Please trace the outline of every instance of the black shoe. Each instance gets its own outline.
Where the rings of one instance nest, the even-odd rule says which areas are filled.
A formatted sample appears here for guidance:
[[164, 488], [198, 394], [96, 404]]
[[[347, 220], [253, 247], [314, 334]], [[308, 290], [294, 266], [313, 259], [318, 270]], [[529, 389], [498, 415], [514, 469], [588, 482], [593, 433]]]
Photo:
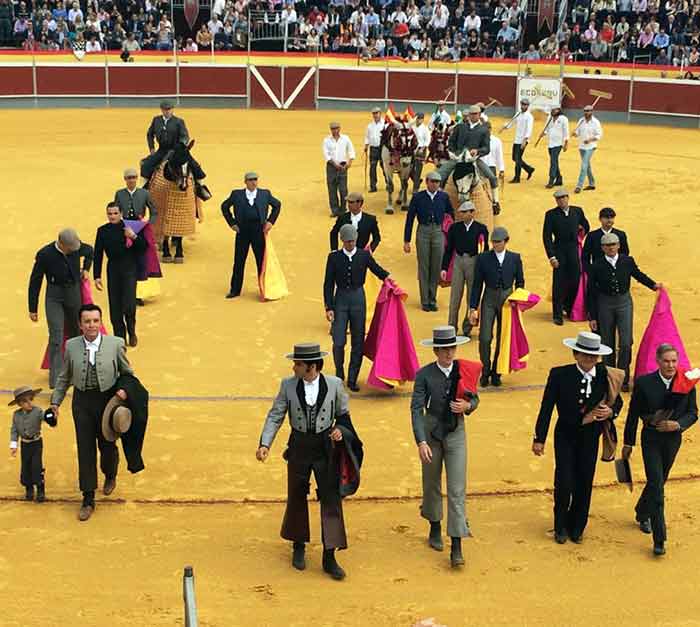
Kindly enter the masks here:
[[129, 346], [132, 347], [136, 347], [138, 344], [138, 339], [137, 335], [134, 333], [129, 335]]
[[437, 305], [436, 304], [432, 304], [431, 306], [430, 304], [430, 311], [437, 312], [439, 310]]
[[558, 317], [553, 319], [553, 323], [558, 326], [563, 326], [563, 319], [560, 317]]
[[45, 502], [46, 498], [45, 493], [45, 485], [42, 483], [37, 486], [37, 491], [36, 500], [39, 504]]
[[374, 193], [378, 191], [376, 187], [375, 188], [371, 188], [369, 189], [369, 193]]
[[463, 566], [465, 562], [462, 552], [461, 545], [461, 538], [457, 537], [453, 537], [451, 544], [451, 550], [450, 559], [452, 568]]
[[548, 183], [544, 186], [548, 189], [550, 189], [554, 187], [554, 184], [552, 183]]
[[557, 544], [563, 544], [567, 542], [568, 536], [566, 530], [564, 530], [560, 532], [555, 531], [554, 537]]
[[136, 301], [137, 306], [143, 307], [144, 305], [145, 307], [145, 303], [143, 299], [137, 298]]
[[488, 373], [481, 376], [479, 381], [480, 387], [484, 388], [489, 386], [490, 385], [490, 381]]
[[231, 291], [227, 293], [225, 297], [227, 299], [231, 299], [240, 296], [239, 292], [238, 294]]
[[430, 529], [428, 539], [428, 543], [431, 548], [437, 551], [443, 551], [444, 547], [442, 538], [441, 533], [441, 524], [438, 520], [438, 522], [430, 522]]
[[293, 550], [292, 563], [293, 567], [299, 570], [305, 570], [306, 566], [305, 557], [305, 544], [302, 542], [293, 542]]
[[424, 312], [428, 312], [432, 311], [431, 307], [428, 305], [422, 305], [421, 308]]
[[491, 382], [494, 387], [499, 387], [502, 385], [501, 376], [500, 374], [494, 373], [491, 376]]
[[623, 383], [621, 387], [621, 391], [627, 393], [630, 391], [630, 387], [628, 382], [623, 382]]
[[[516, 184], [520, 183], [520, 178], [515, 178], [515, 177], [508, 182], [511, 184]], [[529, 176], [528, 177], [529, 179]]]
[[559, 187], [562, 186], [563, 186], [563, 180], [561, 179], [557, 179], [556, 181], [555, 179], [554, 185]]
[[340, 567], [335, 558], [334, 549], [324, 549], [322, 562], [323, 570], [335, 580], [341, 580], [345, 578], [346, 574], [344, 570]]
[[581, 193], [581, 188], [577, 186], [574, 190], [575, 195], [576, 194]]
[[32, 486], [28, 486], [26, 487], [25, 496], [25, 500], [28, 501], [33, 501], [34, 499], [34, 489], [33, 484]]
[[596, 187], [591, 185], [589, 185], [583, 188], [586, 191], [592, 191], [596, 189]]
[[348, 387], [351, 391], [355, 392], [359, 392], [361, 390], [360, 389], [359, 385], [355, 382], [350, 382], [348, 383]]
[[654, 545], [653, 552], [655, 556], [660, 556], [665, 555], [666, 551], [664, 546], [664, 542], [660, 542], [655, 542]]
[[532, 168], [528, 171], [527, 176], [527, 180], [530, 180], [535, 170], [535, 168]]
[[167, 255], [163, 254], [161, 261], [163, 263], [173, 263], [173, 258], [171, 255]]
[[581, 544], [582, 542], [582, 535], [571, 535], [570, 538], [571, 541], [577, 544]]
[[645, 519], [647, 520], [639, 521], [639, 530], [646, 534], [650, 534], [652, 533], [652, 529], [650, 519]]
[[501, 210], [500, 204], [498, 202], [494, 202], [492, 206], [493, 211], [493, 215], [495, 216], [500, 214]]
[[113, 493], [116, 487], [116, 476], [111, 478], [105, 478], [103, 489], [103, 493], [106, 497]]

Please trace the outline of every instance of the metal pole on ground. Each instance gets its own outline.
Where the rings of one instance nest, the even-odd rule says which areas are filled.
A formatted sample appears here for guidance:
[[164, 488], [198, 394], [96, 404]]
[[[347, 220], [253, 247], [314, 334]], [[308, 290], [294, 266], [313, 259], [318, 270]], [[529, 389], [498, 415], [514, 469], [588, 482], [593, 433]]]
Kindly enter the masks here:
[[387, 110], [389, 106], [389, 61], [388, 56], [385, 55], [385, 74], [384, 97], [384, 109]]
[[104, 55], [105, 61], [105, 90], [106, 102], [107, 106], [110, 106], [110, 98], [109, 75], [109, 71], [108, 56], [106, 50]]
[[318, 110], [319, 106], [319, 84], [320, 80], [319, 59], [319, 51], [320, 45], [316, 51], [316, 70], [314, 80], [314, 101], [315, 109]]
[[185, 619], [185, 627], [198, 627], [198, 620], [196, 602], [195, 598], [193, 569], [192, 566], [185, 566], [183, 577], [183, 595]]
[[32, 82], [33, 96], [34, 106], [38, 108], [38, 100], [37, 77], [37, 70], [35, 53], [32, 48]]

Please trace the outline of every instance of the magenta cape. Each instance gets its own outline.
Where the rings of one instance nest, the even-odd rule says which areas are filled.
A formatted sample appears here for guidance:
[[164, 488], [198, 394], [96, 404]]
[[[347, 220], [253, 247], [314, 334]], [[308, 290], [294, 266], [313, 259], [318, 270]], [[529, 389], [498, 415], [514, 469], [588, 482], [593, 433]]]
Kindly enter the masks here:
[[585, 302], [585, 298], [587, 287], [587, 275], [582, 268], [582, 256], [583, 242], [586, 236], [580, 227], [578, 234], [578, 251], [579, 265], [581, 269], [579, 283], [577, 293], [570, 314], [570, 321], [586, 321], [588, 318]]
[[529, 357], [529, 345], [522, 321], [522, 313], [534, 306], [540, 301], [540, 297], [522, 288], [518, 288], [507, 298], [502, 308], [501, 325], [501, 337], [497, 367], [497, 371], [502, 374], [526, 368]]
[[[81, 295], [81, 302], [83, 305], [88, 304], [93, 304], [92, 294], [89, 279], [83, 279], [80, 287]], [[48, 370], [49, 368], [49, 350], [47, 345], [41, 365], [41, 369]], [[61, 351], [62, 349], [62, 355], [65, 349], [65, 344], [68, 338], [64, 330], [64, 336]], [[99, 331], [103, 334], [107, 334], [106, 330], [102, 324]]]
[[378, 295], [371, 324], [365, 340], [363, 355], [374, 362], [367, 379], [368, 385], [380, 389], [387, 390], [392, 389], [406, 381], [413, 381], [419, 365], [410, 328], [403, 303], [408, 294], [391, 280], [385, 280]]
[[648, 324], [640, 344], [635, 364], [634, 379], [654, 371], [658, 368], [655, 355], [657, 347], [662, 343], [670, 343], [677, 348], [679, 360], [678, 362], [679, 370], [685, 370], [690, 369], [690, 363], [672, 313], [671, 301], [664, 287], [657, 291], [657, 299]]

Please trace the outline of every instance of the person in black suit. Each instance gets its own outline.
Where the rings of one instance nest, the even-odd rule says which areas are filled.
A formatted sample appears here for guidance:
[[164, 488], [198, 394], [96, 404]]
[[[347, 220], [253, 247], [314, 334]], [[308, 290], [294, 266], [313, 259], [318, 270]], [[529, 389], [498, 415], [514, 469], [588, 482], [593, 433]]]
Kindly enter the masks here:
[[339, 234], [344, 248], [330, 253], [327, 259], [323, 289], [327, 321], [332, 322], [333, 355], [337, 378], [345, 380], [344, 358], [347, 330], [349, 323], [351, 339], [351, 351], [348, 372], [348, 388], [355, 392], [359, 391], [357, 380], [361, 367], [365, 335], [366, 313], [366, 302], [364, 284], [368, 269], [382, 281], [389, 277], [389, 273], [376, 263], [371, 253], [356, 246], [357, 230], [350, 224], [341, 226]]
[[549, 262], [553, 269], [553, 287], [552, 292], [553, 314], [553, 320], [556, 325], [563, 325], [563, 314], [570, 315], [578, 288], [581, 270], [578, 252], [578, 237], [579, 229], [583, 229], [586, 235], [590, 229], [589, 224], [581, 207], [569, 205], [569, 193], [563, 189], [559, 189], [553, 193], [558, 206], [546, 212], [543, 225], [543, 243]]
[[234, 259], [230, 288], [225, 298], [230, 299], [240, 295], [243, 283], [245, 265], [249, 249], [252, 246], [256, 261], [259, 276], [261, 272], [265, 248], [265, 236], [270, 230], [278, 218], [281, 208], [281, 202], [273, 196], [268, 189], [258, 189], [258, 175], [254, 172], [247, 172], [244, 177], [246, 188], [233, 190], [228, 198], [221, 204], [221, 211], [230, 228], [236, 232]]
[[[505, 301], [515, 288], [522, 288], [525, 284], [522, 260], [518, 253], [505, 250], [509, 239], [508, 231], [503, 227], [495, 227], [491, 235], [492, 250], [480, 254], [477, 258], [474, 274], [474, 283], [471, 291], [469, 316], [471, 325], [477, 325], [479, 317], [478, 310], [481, 301], [481, 319], [479, 331], [479, 347], [480, 359], [483, 367], [480, 382], [481, 387], [487, 387], [490, 381], [494, 386], [501, 386], [501, 376], [496, 369], [499, 352], [502, 318], [501, 311]], [[491, 359], [491, 348], [494, 320], [497, 325], [496, 350], [492, 361]]]
[[682, 389], [682, 384], [689, 382], [678, 370], [678, 351], [672, 344], [662, 343], [656, 350], [657, 371], [636, 378], [629, 408], [624, 434], [623, 458], [629, 460], [636, 441], [638, 422], [641, 417], [644, 424], [641, 436], [642, 452], [647, 483], [635, 507], [636, 519], [643, 533], [653, 533], [654, 555], [665, 554], [666, 529], [664, 513], [664, 486], [682, 442], [682, 434], [698, 420], [698, 412], [695, 387]]
[[345, 224], [351, 224], [358, 230], [356, 246], [361, 249], [365, 249], [369, 243], [371, 252], [374, 252], [380, 243], [381, 239], [377, 218], [373, 215], [366, 213], [362, 210], [364, 200], [362, 194], [355, 192], [350, 192], [346, 199], [349, 211], [339, 215], [330, 233], [330, 250], [334, 251], [338, 249], [338, 235], [341, 227]]
[[[657, 290], [662, 286], [639, 270], [634, 259], [627, 255], [619, 254], [620, 242], [617, 234], [607, 233], [601, 239], [601, 244], [605, 255], [591, 265], [587, 287], [587, 307], [591, 330], [600, 333], [604, 343], [612, 348], [612, 353], [604, 359], [606, 364], [624, 370], [625, 376], [622, 391], [629, 392], [629, 368], [631, 360], [631, 351], [633, 340], [633, 304], [630, 292], [631, 277], [652, 290]], [[619, 352], [615, 352], [617, 334], [619, 337]]]
[[613, 233], [618, 236], [620, 243], [620, 253], [626, 255], [630, 254], [627, 235], [624, 231], [614, 228], [616, 214], [613, 208], [608, 207], [600, 209], [599, 216], [601, 228], [590, 231], [587, 236], [584, 243], [582, 253], [582, 262], [583, 270], [588, 274], [593, 263], [604, 256], [600, 241], [603, 235], [609, 233]]
[[[588, 332], [580, 332], [576, 339], [566, 338], [563, 343], [573, 350], [573, 355], [576, 363], [552, 368], [549, 373], [536, 424], [532, 452], [538, 456], [543, 455], [552, 413], [556, 406], [558, 417], [554, 432], [555, 469], [554, 484], [554, 530], [556, 543], [563, 544], [568, 538], [579, 544], [587, 523], [599, 446], [600, 434], [607, 428], [610, 432], [615, 428], [609, 423], [605, 428], [604, 421], [615, 420], [622, 408], [622, 400], [619, 393], [620, 372], [609, 369], [602, 363], [597, 363], [599, 356], [609, 354], [610, 349], [601, 343], [600, 335]], [[617, 382], [613, 399], [609, 398], [610, 376]]]

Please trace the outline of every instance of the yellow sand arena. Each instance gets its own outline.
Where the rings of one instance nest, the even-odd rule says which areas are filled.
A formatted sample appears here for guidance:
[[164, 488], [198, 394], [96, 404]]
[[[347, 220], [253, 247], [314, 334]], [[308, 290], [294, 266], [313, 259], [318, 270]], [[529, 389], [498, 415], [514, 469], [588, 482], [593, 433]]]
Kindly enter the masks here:
[[[0, 624], [4, 626], [182, 625], [180, 570], [185, 563], [194, 565], [201, 625], [402, 626], [430, 616], [447, 625], [508, 625], [697, 624], [700, 608], [695, 573], [700, 552], [697, 513], [700, 504], [698, 427], [689, 432], [672, 474], [681, 479], [668, 485], [669, 556], [661, 562], [651, 559], [649, 542], [633, 526], [633, 498], [619, 486], [596, 489], [585, 544], [559, 547], [550, 540], [553, 461], [551, 440], [541, 460], [530, 454], [531, 435], [546, 371], [571, 357], [560, 341], [584, 325], [553, 326], [546, 299], [524, 316], [532, 350], [528, 370], [505, 378], [502, 390], [484, 392], [478, 412], [469, 420], [468, 512], [475, 537], [465, 543], [466, 570], [450, 573], [447, 558], [425, 546], [426, 523], [419, 517], [420, 467], [411, 432], [407, 393], [352, 396], [351, 412], [366, 449], [363, 486], [345, 506], [350, 549], [338, 557], [350, 576], [338, 585], [320, 572], [318, 513], [312, 508], [313, 545], [305, 574], [290, 569], [288, 547], [278, 536], [286, 489], [285, 466], [280, 457], [287, 431], [280, 435], [265, 466], [254, 460], [262, 420], [280, 379], [291, 370], [283, 356], [295, 341], [316, 340], [330, 348], [321, 289], [330, 225], [320, 144], [331, 118], [339, 118], [360, 154], [367, 114], [332, 112], [263, 112], [182, 109], [214, 197], [205, 207], [206, 220], [186, 243], [186, 264], [165, 267], [161, 295], [138, 312], [139, 347], [128, 352], [137, 373], [154, 396], [144, 454], [147, 470], [133, 477], [123, 467], [115, 494], [100, 500], [90, 523], [79, 524], [75, 443], [69, 403], [64, 404], [57, 430], [44, 429], [48, 504], [20, 503], [19, 458], [0, 463]], [[42, 304], [39, 324], [30, 323], [27, 311], [27, 282], [35, 251], [54, 238], [60, 227], [73, 226], [90, 243], [125, 169], [146, 153], [145, 130], [152, 110], [124, 109], [2, 111], [4, 153], [2, 254], [0, 387], [8, 403], [7, 390], [24, 383], [47, 386], [46, 374], [38, 369], [47, 336]], [[599, 189], [572, 198], [595, 225], [600, 207], [614, 206], [640, 268], [668, 287], [691, 361], [700, 357], [697, 275], [700, 184], [697, 177], [698, 131], [604, 124], [605, 135], [593, 163]], [[284, 204], [272, 236], [292, 294], [280, 302], [259, 303], [251, 254], [242, 299], [226, 300], [233, 253], [233, 237], [217, 207], [246, 171], [254, 169]], [[542, 216], [554, 204], [546, 183], [546, 146], [525, 154], [537, 170], [531, 182], [506, 187], [498, 223], [509, 227], [512, 249], [523, 253], [527, 288], [546, 297], [551, 275], [541, 242]], [[402, 253], [403, 214], [380, 215], [387, 199], [382, 192], [368, 196], [365, 209], [379, 215], [382, 239], [376, 258], [409, 293], [407, 308], [415, 339], [429, 336], [432, 326], [446, 323], [448, 291], [440, 290], [438, 314], [419, 311], [415, 256]], [[635, 338], [639, 340], [653, 303], [654, 294], [635, 286]], [[574, 143], [561, 160], [565, 183], [573, 189], [580, 159]], [[613, 467], [599, 463], [596, 483], [605, 486], [614, 482]], [[363, 189], [362, 159], [350, 171], [350, 189]], [[638, 450], [632, 462], [635, 475], [644, 476]], [[477, 359], [476, 341], [460, 354]], [[432, 358], [429, 350], [418, 349], [422, 363]], [[503, 135], [508, 157], [512, 135]]]

